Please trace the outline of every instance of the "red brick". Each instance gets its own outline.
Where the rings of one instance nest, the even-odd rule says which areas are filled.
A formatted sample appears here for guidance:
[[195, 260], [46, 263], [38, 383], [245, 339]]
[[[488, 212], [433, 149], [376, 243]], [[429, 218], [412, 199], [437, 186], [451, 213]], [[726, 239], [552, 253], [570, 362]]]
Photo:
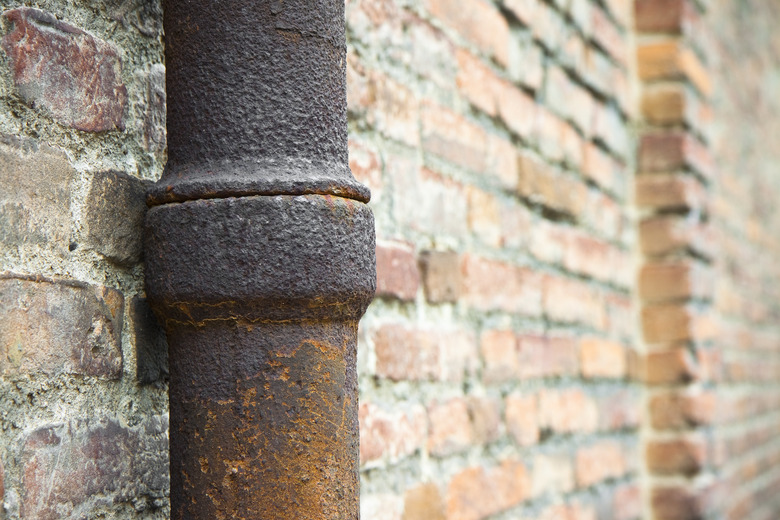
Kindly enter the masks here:
[[633, 520], [641, 518], [643, 508], [641, 488], [637, 485], [625, 485], [616, 489], [613, 494], [612, 508], [615, 520]]
[[430, 12], [448, 26], [457, 31], [460, 35], [474, 44], [482, 51], [494, 58], [500, 65], [507, 66], [509, 62], [510, 30], [506, 20], [492, 4], [481, 0], [464, 0], [455, 4], [447, 0], [427, 0], [427, 5]]
[[417, 146], [420, 141], [419, 128], [420, 108], [417, 96], [410, 90], [398, 82], [379, 72], [371, 72], [368, 77], [368, 92], [370, 103], [365, 117], [367, 122], [389, 138], [411, 146]]
[[681, 124], [685, 122], [687, 96], [685, 87], [683, 85], [676, 84], [672, 85], [660, 85], [645, 89], [642, 96], [641, 102], [642, 114], [649, 123], [657, 125], [668, 125]]
[[635, 19], [635, 28], [641, 32], [660, 32], [676, 34], [682, 34], [686, 25], [695, 15], [695, 9], [691, 4], [690, 0], [636, 0], [634, 5]]
[[474, 432], [475, 442], [479, 444], [486, 444], [497, 440], [501, 434], [501, 420], [500, 399], [486, 396], [468, 396], [467, 402], [472, 428]]
[[522, 139], [526, 140], [530, 139], [534, 126], [534, 118], [537, 110], [534, 100], [528, 95], [521, 90], [507, 82], [500, 82], [495, 85], [495, 93], [499, 116], [510, 130]]
[[523, 379], [553, 377], [563, 377], [576, 375], [578, 371], [578, 352], [576, 339], [569, 337], [547, 337], [530, 334], [522, 334], [517, 339], [518, 377]]
[[423, 483], [407, 490], [404, 495], [404, 507], [402, 520], [445, 520], [444, 505], [438, 487], [432, 483]]
[[474, 467], [466, 469], [455, 475], [449, 485], [447, 496], [447, 520], [479, 520], [508, 509], [518, 504], [528, 497], [530, 492], [530, 479], [525, 467], [522, 463], [511, 460], [506, 460], [501, 465], [490, 468]]
[[469, 229], [478, 240], [492, 247], [500, 248], [502, 240], [501, 217], [502, 209], [501, 205], [495, 196], [479, 189], [469, 187], [467, 190], [469, 209], [468, 207], [468, 217]]
[[548, 507], [537, 518], [540, 520], [597, 520], [596, 512], [593, 506], [580, 504], [568, 505], [559, 504]]
[[529, 396], [511, 395], [506, 398], [505, 413], [505, 421], [509, 432], [516, 443], [522, 446], [532, 445], [538, 442], [539, 438], [539, 430], [537, 400], [535, 396]]
[[579, 389], [556, 390], [548, 389], [542, 389], [539, 394], [538, 408], [539, 412], [539, 424], [542, 429], [548, 428], [554, 432], [559, 433], [590, 432], [595, 431], [597, 424], [597, 410], [594, 401]]
[[594, 7], [591, 11], [591, 24], [593, 37], [597, 44], [601, 47], [619, 63], [624, 64], [627, 60], [628, 50], [629, 46], [627, 38], [623, 36], [619, 30], [602, 10]]
[[581, 340], [580, 345], [580, 356], [581, 370], [584, 377], [591, 378], [623, 378], [626, 374], [626, 353], [624, 348], [621, 344], [605, 340], [598, 338], [592, 337]]
[[699, 518], [703, 518], [705, 512], [704, 503], [698, 491], [692, 488], [682, 486], [676, 487], [654, 487], [651, 492], [651, 508], [653, 513], [658, 520], [694, 520]]
[[103, 516], [116, 517], [122, 514], [117, 505], [135, 502], [141, 506], [140, 497], [161, 502], [167, 498], [169, 482], [167, 448], [168, 421], [166, 416], [147, 416], [135, 427], [125, 426], [115, 419], [105, 417], [86, 420], [72, 420], [68, 423], [40, 427], [25, 436], [21, 460], [21, 519], [50, 520], [75, 517], [90, 518]]
[[673, 349], [664, 351], [653, 352], [647, 355], [644, 361], [644, 374], [645, 382], [652, 385], [659, 384], [669, 384], [689, 382], [698, 378], [700, 371], [693, 357], [685, 347], [678, 347]]
[[124, 115], [127, 98], [127, 90], [122, 80], [122, 70], [119, 52], [113, 45], [91, 35], [79, 28], [59, 20], [52, 13], [30, 8], [20, 8], [7, 11], [2, 16], [13, 24], [13, 30], [2, 38], [1, 46], [10, 58], [14, 82], [20, 95], [28, 104], [45, 109], [59, 122], [76, 129], [89, 132], [102, 132], [125, 128]]
[[590, 286], [578, 280], [570, 279], [550, 275], [544, 277], [543, 292], [544, 290], [543, 302], [545, 313], [551, 320], [558, 322], [581, 323], [600, 330], [605, 329], [606, 319], [602, 290]]
[[640, 423], [641, 405], [638, 395], [628, 390], [614, 390], [605, 395], [597, 398], [597, 403], [599, 419], [599, 430], [609, 430], [632, 429], [638, 427]]
[[699, 181], [689, 176], [679, 175], [659, 175], [643, 175], [638, 178], [636, 184], [636, 203], [639, 207], [661, 209], [688, 208], [701, 210], [706, 208], [706, 191]]
[[535, 316], [539, 316], [541, 309], [541, 283], [539, 275], [531, 270], [497, 261], [477, 257], [470, 254], [463, 255], [461, 266], [463, 285], [463, 300], [470, 305], [481, 310], [501, 310]]
[[381, 194], [383, 190], [382, 167], [381, 161], [378, 152], [371, 146], [364, 142], [350, 139], [348, 143], [349, 149], [349, 167], [356, 180], [367, 186], [371, 191], [372, 202], [376, 203], [376, 201], [381, 199]]
[[456, 302], [460, 296], [461, 288], [460, 260], [457, 252], [447, 251], [425, 251], [420, 256], [420, 263], [423, 280], [423, 285], [428, 303]]
[[684, 393], [678, 392], [671, 392], [654, 395], [650, 400], [649, 405], [650, 418], [653, 428], [662, 430], [669, 429], [680, 429], [709, 424], [713, 422], [718, 404], [715, 394], [709, 392], [689, 391]]
[[668, 80], [675, 80], [688, 79], [704, 96], [709, 96], [712, 91], [712, 80], [707, 70], [693, 51], [682, 46], [680, 42], [672, 40], [639, 45], [637, 53], [639, 78], [645, 81]]
[[642, 310], [642, 327], [645, 340], [649, 343], [667, 342], [689, 340], [705, 340], [713, 336], [714, 330], [712, 321], [706, 314], [702, 314], [691, 306], [680, 304], [669, 303], [648, 305]]
[[360, 461], [362, 466], [378, 460], [397, 461], [410, 455], [424, 446], [426, 437], [426, 418], [425, 409], [419, 405], [415, 405], [400, 407], [394, 406], [390, 409], [383, 408], [376, 404], [368, 402], [362, 402], [359, 408], [360, 436]]
[[474, 442], [475, 438], [471, 423], [469, 411], [466, 400], [462, 398], [455, 398], [442, 403], [434, 402], [428, 407], [429, 428], [427, 446], [430, 453], [435, 456], [444, 456], [459, 452], [469, 447]]
[[414, 300], [420, 284], [420, 278], [417, 266], [417, 261], [412, 247], [407, 244], [396, 242], [386, 242], [378, 241], [376, 248], [377, 292], [378, 297], [391, 297], [406, 301]]
[[621, 187], [622, 183], [619, 177], [629, 175], [624, 172], [625, 168], [621, 166], [611, 157], [591, 142], [583, 142], [583, 164], [582, 169], [584, 175], [604, 189], [616, 194], [622, 198], [626, 195]]
[[646, 446], [646, 456], [648, 469], [654, 474], [663, 475], [680, 474], [690, 476], [697, 474], [703, 469], [707, 461], [707, 444], [703, 438], [691, 435], [672, 440], [653, 440], [648, 442]]
[[488, 137], [483, 129], [467, 120], [462, 116], [450, 110], [429, 102], [422, 105], [422, 146], [424, 151], [440, 157], [445, 160], [476, 172], [483, 172], [486, 168], [486, 153]]
[[522, 154], [519, 159], [519, 174], [518, 191], [520, 195], [531, 200], [531, 201], [574, 216], [579, 216], [587, 202], [587, 186], [580, 181], [565, 175], [555, 168], [548, 165], [541, 160], [529, 154]]
[[576, 456], [576, 470], [578, 487], [589, 487], [606, 479], [621, 477], [626, 470], [625, 456], [621, 445], [612, 441], [604, 441], [579, 449]]
[[574, 472], [571, 461], [571, 457], [567, 454], [550, 455], [546, 454], [538, 454], [534, 456], [533, 469], [533, 496], [538, 497], [549, 493], [555, 495], [569, 492], [574, 489]]
[[5, 377], [12, 378], [28, 374], [41, 374], [51, 376], [67, 374], [119, 380], [123, 371], [121, 338], [124, 318], [124, 300], [121, 293], [113, 289], [72, 281], [47, 279], [6, 273], [0, 275], [0, 345], [4, 345], [4, 355], [0, 357], [0, 370]]
[[494, 118], [498, 113], [498, 107], [496, 95], [497, 88], [495, 84], [501, 81], [489, 67], [468, 51], [458, 49], [456, 53], [458, 64], [457, 85], [459, 90], [473, 105]]
[[713, 283], [713, 274], [697, 261], [676, 261], [672, 262], [653, 262], [645, 264], [640, 270], [638, 284], [639, 297], [646, 302], [660, 302], [694, 298], [707, 298], [711, 296]]
[[640, 140], [638, 160], [638, 169], [643, 172], [666, 172], [685, 168], [689, 168], [697, 172], [704, 177], [709, 179], [713, 178], [714, 165], [713, 160], [706, 146], [696, 139], [688, 134], [676, 133], [650, 133], [642, 136]]
[[713, 253], [713, 242], [711, 230], [701, 223], [677, 216], [657, 216], [641, 221], [639, 229], [639, 236], [642, 253], [649, 256], [659, 256], [682, 250], [689, 249], [705, 257], [710, 257]]

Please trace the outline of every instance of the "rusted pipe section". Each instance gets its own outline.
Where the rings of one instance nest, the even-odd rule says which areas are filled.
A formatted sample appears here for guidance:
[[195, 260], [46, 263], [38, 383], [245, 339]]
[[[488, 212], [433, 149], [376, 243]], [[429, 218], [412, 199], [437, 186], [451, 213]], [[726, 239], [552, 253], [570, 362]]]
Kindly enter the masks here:
[[162, 180], [149, 192], [145, 244], [147, 295], [168, 333], [171, 378], [170, 387], [171, 502], [173, 519], [358, 519], [358, 444], [356, 350], [356, 326], [375, 290], [374, 226], [366, 189], [352, 178], [347, 162], [344, 12], [344, 0], [178, 0], [165, 2], [169, 161]]

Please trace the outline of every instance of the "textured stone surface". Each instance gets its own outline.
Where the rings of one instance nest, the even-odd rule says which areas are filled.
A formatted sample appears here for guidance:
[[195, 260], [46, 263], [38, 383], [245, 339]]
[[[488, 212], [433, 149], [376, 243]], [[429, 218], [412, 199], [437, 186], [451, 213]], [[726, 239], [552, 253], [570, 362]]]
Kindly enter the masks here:
[[113, 418], [72, 419], [66, 423], [39, 427], [24, 438], [23, 456], [23, 490], [21, 513], [23, 519], [42, 520], [94, 518], [122, 502], [131, 502], [136, 511], [163, 506], [169, 489], [167, 446], [168, 418], [164, 415], [147, 417], [140, 424], [130, 427]]
[[26, 249], [31, 247], [50, 248], [63, 255], [67, 250], [71, 231], [70, 210], [72, 184], [76, 174], [63, 153], [34, 141], [0, 136], [0, 221], [0, 242], [6, 248]]
[[118, 52], [113, 45], [91, 35], [79, 28], [58, 20], [52, 13], [30, 8], [18, 8], [6, 12], [2, 15], [13, 24], [13, 30], [2, 38], [2, 48], [11, 60], [14, 81], [19, 93], [26, 103], [47, 110], [55, 120], [78, 130], [93, 132], [99, 132], [124, 128], [124, 112], [127, 99], [127, 91], [121, 79], [121, 65]]
[[23, 374], [48, 375], [73, 374], [113, 379], [119, 378], [122, 372], [121, 333], [123, 317], [123, 295], [116, 290], [81, 283], [20, 276], [0, 273], [0, 347], [2, 351], [0, 358], [0, 373], [7, 377], [14, 377]]
[[88, 196], [85, 209], [86, 239], [87, 245], [109, 259], [122, 265], [131, 265], [140, 261], [142, 253], [143, 220], [146, 209], [145, 198], [145, 185], [141, 180], [118, 172], [102, 172], [95, 175]]

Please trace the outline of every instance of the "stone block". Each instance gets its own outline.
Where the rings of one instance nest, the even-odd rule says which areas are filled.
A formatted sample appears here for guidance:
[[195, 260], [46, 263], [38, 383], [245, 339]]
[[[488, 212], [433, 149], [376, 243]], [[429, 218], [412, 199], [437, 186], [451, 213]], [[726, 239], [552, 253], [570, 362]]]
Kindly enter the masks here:
[[159, 415], [146, 418], [138, 425], [130, 427], [113, 418], [73, 419], [66, 423], [39, 427], [24, 438], [21, 516], [22, 519], [50, 520], [62, 518], [102, 518], [105, 510], [122, 503], [131, 502], [137, 511], [165, 507], [169, 486], [167, 416]]
[[52, 249], [60, 255], [67, 254], [71, 230], [70, 200], [72, 184], [76, 174], [64, 154], [54, 149], [31, 140], [0, 136], [0, 221], [0, 243], [6, 248], [26, 249], [33, 248]]
[[13, 24], [13, 30], [4, 36], [0, 43], [11, 62], [13, 80], [20, 96], [31, 106], [45, 109], [56, 121], [76, 129], [89, 132], [102, 132], [116, 129], [124, 130], [124, 115], [127, 98], [127, 90], [121, 79], [121, 64], [118, 52], [113, 45], [91, 35], [79, 28], [59, 20], [51, 13], [31, 8], [19, 8], [7, 11], [2, 15]]
[[7, 378], [26, 374], [53, 376], [61, 374], [70, 374], [118, 380], [122, 373], [121, 338], [124, 300], [121, 293], [113, 289], [77, 282], [45, 279], [5, 273], [0, 275], [0, 373]]
[[128, 266], [138, 263], [142, 256], [143, 220], [146, 209], [145, 198], [145, 187], [142, 180], [117, 172], [100, 172], [94, 176], [86, 203], [85, 216], [86, 244], [105, 257], [118, 264]]

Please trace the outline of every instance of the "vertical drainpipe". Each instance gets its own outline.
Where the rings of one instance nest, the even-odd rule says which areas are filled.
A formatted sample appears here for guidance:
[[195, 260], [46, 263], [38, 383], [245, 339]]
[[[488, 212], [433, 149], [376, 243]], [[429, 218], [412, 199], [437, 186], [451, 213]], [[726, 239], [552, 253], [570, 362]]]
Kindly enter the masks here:
[[353, 179], [347, 163], [344, 0], [168, 0], [164, 6], [167, 76], [169, 161], [161, 181], [149, 192], [145, 242], [147, 296], [169, 335], [170, 395], [171, 502], [173, 519], [358, 519], [358, 441], [356, 357], [356, 327], [375, 290], [374, 227], [367, 189]]

